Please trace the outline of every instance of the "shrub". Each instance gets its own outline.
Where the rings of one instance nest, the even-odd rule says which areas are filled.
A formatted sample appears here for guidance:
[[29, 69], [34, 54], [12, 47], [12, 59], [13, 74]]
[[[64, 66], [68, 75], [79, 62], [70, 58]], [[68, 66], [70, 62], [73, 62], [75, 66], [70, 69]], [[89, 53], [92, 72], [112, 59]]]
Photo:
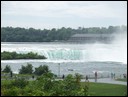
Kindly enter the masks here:
[[19, 88], [24, 88], [27, 84], [28, 86], [28, 81], [26, 81], [26, 80], [22, 78], [23, 79], [15, 79], [12, 83], [11, 85]]

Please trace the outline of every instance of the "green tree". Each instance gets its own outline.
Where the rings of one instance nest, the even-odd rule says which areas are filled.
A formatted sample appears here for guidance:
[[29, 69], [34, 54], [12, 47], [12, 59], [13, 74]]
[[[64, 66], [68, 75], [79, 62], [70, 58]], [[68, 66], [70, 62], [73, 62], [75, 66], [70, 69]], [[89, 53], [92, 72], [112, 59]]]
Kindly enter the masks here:
[[4, 72], [8, 73], [11, 72], [11, 67], [8, 65], [7, 64], [3, 71]]
[[104, 27], [105, 28], [95, 27], [90, 27], [88, 28], [80, 27], [76, 29], [67, 28], [63, 27], [59, 29], [56, 29], [54, 28], [50, 30], [45, 29], [43, 30], [31, 28], [27, 29], [18, 27], [15, 28], [11, 27], [2, 27], [1, 30], [1, 41], [4, 42], [43, 42], [58, 41], [67, 40], [74, 34], [82, 34], [80, 33], [87, 34], [92, 33], [96, 34], [100, 34], [104, 33], [107, 34], [111, 34], [117, 32], [117, 31], [122, 32], [127, 32], [127, 26], [123, 26], [125, 25], [121, 26], [109, 26], [108, 28]]
[[7, 52], [5, 51], [1, 53], [1, 58], [2, 60], [13, 59], [46, 59], [46, 57], [42, 55], [38, 55], [37, 53], [30, 52], [26, 54], [19, 54], [15, 52]]
[[1, 53], [1, 59], [3, 60], [8, 59], [12, 59], [12, 57], [10, 53], [5, 51]]
[[43, 65], [38, 66], [40, 67], [35, 68], [35, 70], [34, 74], [38, 75], [42, 75], [42, 74], [50, 72], [49, 71], [49, 67], [46, 65], [41, 66]]
[[82, 77], [83, 76], [78, 73], [75, 74], [76, 83], [79, 84], [80, 84], [80, 82]]
[[32, 74], [33, 72], [33, 68], [32, 64], [29, 64], [28, 62], [27, 66], [23, 66], [23, 64], [20, 70], [19, 68], [19, 74]]

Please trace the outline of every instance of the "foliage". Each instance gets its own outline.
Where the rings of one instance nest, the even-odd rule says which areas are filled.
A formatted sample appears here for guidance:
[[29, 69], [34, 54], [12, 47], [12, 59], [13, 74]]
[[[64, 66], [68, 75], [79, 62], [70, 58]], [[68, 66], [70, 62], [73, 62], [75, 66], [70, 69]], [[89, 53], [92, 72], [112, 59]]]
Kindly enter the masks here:
[[34, 81], [27, 81], [23, 79], [16, 79], [12, 81], [13, 80], [2, 81], [1, 92], [3, 97], [4, 96], [79, 96], [77, 95], [82, 96], [86, 96], [86, 92], [85, 94], [84, 89], [80, 84], [77, 84], [76, 80], [77, 79], [72, 76], [73, 75], [69, 75], [63, 80], [57, 81], [54, 79], [54, 75], [52, 73], [48, 72], [49, 73], [45, 73], [36, 80]]
[[36, 53], [30, 52], [26, 54], [19, 54], [15, 52], [9, 52], [5, 51], [1, 53], [1, 60], [5, 60], [14, 59], [46, 59], [46, 57], [44, 56], [39, 55]]
[[38, 75], [42, 75], [42, 74], [50, 72], [49, 71], [49, 67], [46, 65], [42, 65], [44, 66], [40, 65], [37, 69], [36, 67], [35, 70], [34, 74]]
[[4, 72], [8, 73], [11, 72], [11, 67], [8, 65], [7, 64], [3, 71]]
[[71, 74], [67, 76], [66, 76], [64, 80], [58, 80], [58, 81], [54, 79], [54, 77], [52, 73], [48, 72], [40, 76], [37, 80], [29, 81], [23, 79], [7, 80], [1, 80], [1, 96], [126, 96], [127, 94], [127, 86], [123, 85], [110, 84], [102, 83], [95, 83], [89, 82], [89, 84], [88, 86], [86, 82], [82, 82], [78, 83], [80, 79], [79, 80], [80, 76], [78, 73], [74, 78]]
[[[121, 25], [123, 26], [110, 26], [107, 28], [103, 27], [99, 28], [101, 27], [92, 27], [88, 28], [80, 27], [76, 29], [68, 28], [63, 27], [59, 29], [56, 29], [54, 28], [50, 30], [44, 29], [43, 30], [31, 28], [27, 29], [18, 27], [15, 28], [11, 27], [2, 27], [1, 30], [1, 41], [4, 42], [42, 42], [59, 41], [63, 41], [61, 40], [65, 41], [69, 39], [72, 35], [80, 33], [85, 34], [92, 33], [96, 34], [100, 34], [104, 33], [107, 34], [111, 34], [118, 31], [121, 32], [127, 32], [127, 26]], [[10, 57], [9, 55], [8, 57]]]
[[23, 78], [19, 79], [15, 79], [14, 81], [12, 81], [11, 85], [19, 88], [24, 88], [28, 83], [28, 81], [27, 81]]
[[29, 84], [28, 81], [27, 81], [23, 79], [16, 79], [14, 80], [3, 80], [2, 82], [1, 89], [2, 87], [1, 91], [1, 95], [4, 96], [19, 96], [23, 95], [23, 94], [25, 90], [22, 88], [27, 87], [25, 86]]
[[15, 96], [19, 95], [20, 91], [20, 89], [16, 87], [11, 87], [7, 89], [2, 89], [1, 94], [3, 96], [9, 96], [12, 95], [10, 96]]
[[21, 69], [19, 69], [19, 74], [32, 74], [33, 72], [33, 68], [32, 64], [29, 64], [28, 62], [27, 66], [23, 66], [23, 64]]
[[76, 82], [79, 83], [80, 83], [82, 77], [83, 76], [78, 73], [75, 74]]
[[[82, 96], [86, 96], [87, 94], [88, 93], [84, 93], [84, 88], [79, 84], [77, 82], [76, 77], [75, 79], [72, 75], [68, 75], [65, 79], [61, 81], [62, 80], [58, 81], [57, 81], [48, 75], [51, 73], [46, 74], [48, 73], [46, 73], [45, 77], [44, 75], [37, 80], [41, 83], [43, 84], [39, 84], [42, 86], [43, 91], [47, 92], [48, 90], [49, 92], [49, 96], [79, 96], [77, 95]], [[50, 80], [51, 79], [53, 80]]]

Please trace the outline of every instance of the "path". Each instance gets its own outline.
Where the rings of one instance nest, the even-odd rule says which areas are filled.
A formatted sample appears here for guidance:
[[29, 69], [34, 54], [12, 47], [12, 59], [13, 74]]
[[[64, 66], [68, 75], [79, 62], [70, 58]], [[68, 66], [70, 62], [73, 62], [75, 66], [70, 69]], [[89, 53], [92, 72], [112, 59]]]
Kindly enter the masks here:
[[[116, 84], [127, 85], [127, 82], [119, 81], [113, 80], [115, 79], [107, 78], [100, 78], [102, 79], [97, 79], [97, 83], [105, 83]], [[95, 82], [95, 79], [89, 79], [90, 82]], [[80, 80], [83, 82], [85, 82], [85, 79]]]
[[[127, 82], [119, 81], [109, 78], [99, 78], [98, 80], [97, 78], [97, 83], [103, 83], [116, 84], [127, 85]], [[95, 82], [95, 79], [89, 79], [89, 82]], [[36, 80], [36, 78], [32, 79], [33, 78], [29, 78], [29, 80]], [[85, 79], [81, 79], [81, 82], [85, 82]], [[54, 79], [57, 80], [64, 80], [62, 79]], [[1, 78], [1, 80], [6, 80], [3, 78]]]
[[[100, 78], [99, 80], [98, 78], [96, 83], [105, 83], [114, 84], [127, 85], [127, 82], [119, 81], [113, 80], [115, 79], [107, 78]], [[89, 79], [89, 82], [95, 82], [95, 79]], [[81, 79], [81, 82], [85, 82], [85, 79]], [[62, 79], [55, 79], [58, 80], [64, 80]]]

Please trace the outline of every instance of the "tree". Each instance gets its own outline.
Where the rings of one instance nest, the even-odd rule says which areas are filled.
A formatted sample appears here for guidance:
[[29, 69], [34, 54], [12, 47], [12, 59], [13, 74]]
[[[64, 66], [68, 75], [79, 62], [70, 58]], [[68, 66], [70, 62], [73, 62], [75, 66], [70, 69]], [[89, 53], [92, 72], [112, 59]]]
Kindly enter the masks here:
[[33, 69], [31, 68], [33, 68], [32, 64], [29, 64], [28, 62], [27, 66], [23, 66], [22, 64], [22, 68], [19, 70], [19, 74], [32, 74], [33, 73]]
[[8, 73], [11, 72], [11, 67], [8, 65], [7, 64], [3, 71], [4, 72]]
[[42, 65], [44, 66], [40, 65], [37, 69], [36, 67], [35, 70], [34, 74], [38, 75], [42, 75], [42, 74], [50, 72], [49, 71], [49, 67], [46, 65]]
[[78, 73], [75, 74], [76, 83], [80, 83], [82, 77], [83, 76]]
[[84, 28], [80, 27], [76, 29], [67, 28], [63, 27], [59, 29], [56, 29], [54, 28], [50, 30], [45, 29], [43, 30], [31, 28], [27, 29], [18, 27], [15, 28], [11, 27], [2, 27], [1, 30], [1, 41], [4, 42], [46, 42], [62, 40], [67, 40], [74, 34], [81, 34], [79, 33], [87, 34], [92, 33], [96, 34], [100, 34], [104, 33], [107, 34], [111, 34], [118, 31], [121, 32], [121, 31], [126, 32], [127, 32], [127, 26], [122, 25], [124, 26], [119, 27], [121, 26], [109, 26], [107, 29], [106, 27], [102, 28], [98, 27], [94, 27]]
[[19, 54], [15, 52], [11, 52], [3, 51], [5, 52], [1, 52], [1, 58], [2, 60], [13, 59], [46, 59], [46, 57], [42, 55], [38, 55], [37, 53], [30, 52], [26, 54]]
[[8, 59], [12, 59], [12, 57], [10, 53], [5, 51], [1, 53], [1, 59], [3, 60]]

